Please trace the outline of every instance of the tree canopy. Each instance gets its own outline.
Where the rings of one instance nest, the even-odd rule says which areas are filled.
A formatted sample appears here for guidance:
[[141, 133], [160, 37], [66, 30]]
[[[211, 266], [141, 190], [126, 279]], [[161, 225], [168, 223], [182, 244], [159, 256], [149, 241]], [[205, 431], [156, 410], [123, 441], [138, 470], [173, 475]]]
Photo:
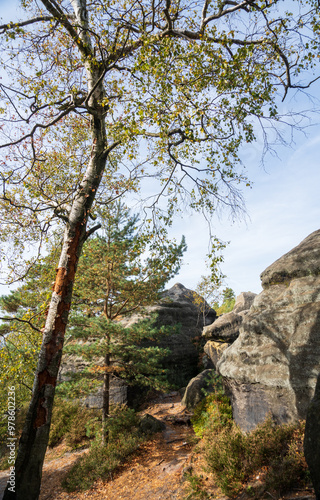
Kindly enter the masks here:
[[71, 207], [89, 160], [92, 147], [89, 123], [92, 116], [102, 120], [100, 154], [107, 166], [102, 179], [103, 185], [83, 195], [96, 198], [89, 211], [93, 218], [97, 204], [108, 201], [130, 189], [137, 190], [142, 177], [153, 180], [147, 184], [150, 197], [148, 205], [153, 207], [161, 193], [168, 202], [165, 218], [179, 207], [179, 201], [187, 202], [194, 208], [213, 213], [221, 203], [237, 210], [242, 200], [236, 186], [242, 182], [248, 183], [239, 158], [239, 148], [255, 139], [255, 127], [259, 124], [267, 129], [281, 117], [277, 114], [277, 94], [285, 95], [289, 89], [308, 86], [313, 77], [310, 72], [317, 61], [318, 39], [312, 35], [318, 28], [317, 2], [242, 1], [233, 2], [198, 0], [191, 2], [181, 1], [139, 2], [129, 6], [118, 1], [102, 0], [91, 3], [76, 0], [60, 2], [24, 0], [25, 20], [0, 26], [3, 80], [0, 85], [2, 120], [0, 139], [4, 153], [1, 169], [2, 193], [1, 203], [2, 239], [7, 239], [14, 250], [14, 260], [9, 261], [13, 275], [23, 271], [17, 264], [17, 252], [49, 235], [50, 230], [67, 222]]

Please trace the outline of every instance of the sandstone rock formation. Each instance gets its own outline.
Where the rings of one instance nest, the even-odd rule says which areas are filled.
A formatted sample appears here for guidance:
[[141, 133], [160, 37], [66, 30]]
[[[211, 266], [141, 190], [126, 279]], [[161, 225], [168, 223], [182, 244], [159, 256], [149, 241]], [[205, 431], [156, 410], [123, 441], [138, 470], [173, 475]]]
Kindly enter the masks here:
[[243, 319], [243, 317], [248, 311], [252, 304], [256, 294], [249, 292], [242, 292], [236, 299], [235, 305], [232, 311], [222, 315], [216, 319], [213, 323], [208, 326], [205, 326], [203, 330], [203, 336], [208, 339], [210, 339], [232, 343], [239, 335], [239, 329]]
[[213, 339], [231, 343], [236, 340], [239, 334], [239, 328], [242, 322], [242, 314], [236, 314], [233, 312], [229, 312], [218, 317], [215, 322], [211, 325], [204, 327], [203, 332], [203, 336], [208, 339]]
[[[211, 324], [216, 318], [216, 312], [206, 303], [202, 300], [204, 299], [195, 292], [186, 288], [181, 283], [177, 283], [168, 290], [165, 290], [162, 295], [161, 304], [162, 306], [166, 305], [167, 306], [174, 305], [174, 307], [186, 308], [189, 315], [193, 316], [192, 323], [194, 323], [194, 318], [197, 317], [197, 326], [201, 322], [202, 327]], [[202, 308], [204, 303], [204, 312], [199, 312], [199, 305], [200, 303]]]
[[304, 239], [301, 243], [276, 261], [263, 272], [262, 272], [260, 276], [263, 288], [265, 288], [269, 285], [289, 282], [293, 279], [308, 276], [318, 276], [320, 273], [320, 248], [319, 246], [320, 230], [317, 230]]
[[239, 314], [243, 316], [246, 312], [247, 313], [251, 306], [257, 294], [250, 292], [243, 292], [238, 296], [237, 296], [234, 307], [232, 312], [236, 314]]
[[262, 285], [264, 289], [255, 299], [248, 313], [243, 318], [238, 339], [224, 352], [217, 366], [231, 393], [234, 417], [243, 430], [251, 430], [270, 413], [277, 422], [289, 422], [306, 417], [306, 411], [314, 392], [317, 376], [320, 369], [320, 229], [310, 235], [295, 248], [276, 261], [261, 274]]
[[207, 365], [216, 368], [218, 362], [222, 356], [223, 352], [230, 346], [230, 344], [225, 342], [212, 341], [208, 340], [210, 341], [207, 341], [204, 347], [204, 352], [208, 358], [211, 362], [211, 365]]
[[187, 407], [188, 410], [193, 410], [198, 403], [206, 396], [205, 391], [210, 393], [210, 388], [212, 391], [212, 384], [210, 384], [210, 376], [216, 371], [211, 369], [206, 369], [200, 373], [195, 377], [191, 379], [186, 388], [184, 395], [182, 399], [181, 404]]
[[211, 325], [204, 327], [202, 335], [208, 340], [204, 347], [204, 352], [212, 363], [207, 366], [216, 368], [218, 362], [226, 348], [239, 337], [239, 329], [242, 323], [244, 316], [248, 313], [249, 309], [252, 304], [256, 294], [249, 292], [242, 292], [236, 299], [235, 305], [233, 311], [222, 315], [215, 320]]

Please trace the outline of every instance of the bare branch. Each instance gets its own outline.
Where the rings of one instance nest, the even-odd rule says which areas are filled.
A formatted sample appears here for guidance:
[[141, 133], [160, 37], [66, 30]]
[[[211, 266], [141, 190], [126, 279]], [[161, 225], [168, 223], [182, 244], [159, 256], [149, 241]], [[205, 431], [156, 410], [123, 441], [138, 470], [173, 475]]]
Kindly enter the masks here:
[[94, 226], [86, 232], [85, 239], [85, 241], [95, 232], [103, 226], [99, 223], [98, 224]]
[[12, 141], [8, 143], [0, 144], [0, 148], [3, 148], [19, 144], [25, 140], [33, 137], [37, 129], [47, 129], [49, 128], [58, 122], [64, 117], [66, 116], [72, 111], [76, 109], [76, 105], [71, 105], [71, 106], [67, 108], [68, 109], [64, 111], [59, 114], [56, 118], [49, 122], [45, 124], [35, 124], [32, 129], [28, 134], [26, 134], [15, 141]]
[[[225, 16], [238, 10], [248, 10], [246, 7], [252, 3], [248, 0], [244, 0], [243, 2], [239, 3], [230, 1], [226, 1], [223, 5], [219, 10], [218, 14], [213, 14], [207, 17], [202, 21], [201, 26], [201, 31], [203, 31], [204, 27], [209, 23], [214, 20], [218, 19]], [[228, 4], [233, 6], [231, 7], [223, 10], [224, 6]]]

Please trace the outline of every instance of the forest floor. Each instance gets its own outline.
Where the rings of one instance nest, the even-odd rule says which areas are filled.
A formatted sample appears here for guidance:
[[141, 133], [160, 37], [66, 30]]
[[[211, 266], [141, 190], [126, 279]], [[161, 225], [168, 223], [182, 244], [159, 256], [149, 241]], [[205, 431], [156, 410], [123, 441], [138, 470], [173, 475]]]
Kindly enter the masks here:
[[[176, 392], [156, 397], [140, 414], [147, 413], [166, 423], [166, 429], [156, 434], [148, 441], [142, 444], [136, 452], [129, 457], [127, 461], [118, 468], [108, 480], [98, 480], [91, 489], [83, 492], [68, 493], [61, 488], [61, 481], [76, 460], [88, 450], [71, 451], [63, 444], [47, 451], [44, 465], [41, 489], [40, 500], [119, 500], [123, 499], [132, 500], [190, 500], [204, 498], [213, 498], [221, 500], [228, 500], [215, 485], [212, 475], [204, 471], [204, 462], [200, 454], [195, 448], [195, 438], [192, 428], [188, 423], [189, 415], [185, 408], [181, 405], [181, 396]], [[285, 495], [284, 500], [315, 500], [313, 490], [296, 490]], [[201, 488], [191, 489], [190, 483], [187, 479], [187, 474], [197, 476], [201, 483]], [[0, 500], [5, 488], [8, 476], [8, 471], [1, 471], [0, 476]], [[250, 495], [243, 493], [238, 496], [238, 500], [250, 500]], [[276, 500], [272, 494], [268, 493], [263, 497]], [[210, 492], [205, 496], [201, 496], [200, 489]], [[259, 477], [254, 477], [253, 482], [259, 482]]]
[[[91, 489], [84, 492], [68, 493], [61, 488], [61, 481], [67, 472], [79, 457], [88, 450], [69, 451], [64, 444], [59, 445], [52, 449], [48, 449], [44, 464], [41, 489], [40, 500], [96, 500], [100, 499], [117, 500], [121, 499], [140, 500], [144, 499], [153, 500], [178, 500], [183, 499], [186, 486], [182, 479], [184, 471], [188, 466], [193, 446], [192, 442], [194, 434], [190, 425], [186, 423], [189, 417], [185, 409], [180, 403], [181, 397], [176, 391], [165, 395], [159, 396], [146, 407], [140, 414], [148, 413], [166, 424], [166, 429], [156, 434], [149, 440], [141, 445], [137, 451], [122, 465], [114, 473], [111, 479], [97, 481]], [[0, 500], [5, 488], [8, 476], [8, 471], [1, 471], [0, 476]]]

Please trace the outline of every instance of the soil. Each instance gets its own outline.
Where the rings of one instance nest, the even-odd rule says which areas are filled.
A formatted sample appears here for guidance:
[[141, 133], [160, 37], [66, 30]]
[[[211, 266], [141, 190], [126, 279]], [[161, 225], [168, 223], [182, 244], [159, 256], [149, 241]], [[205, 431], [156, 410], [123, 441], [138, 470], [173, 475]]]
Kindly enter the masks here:
[[[119, 500], [123, 499], [132, 500], [192, 500], [198, 498], [214, 498], [218, 500], [228, 500], [215, 485], [212, 475], [205, 472], [204, 461], [201, 453], [195, 443], [195, 438], [192, 428], [189, 423], [190, 415], [181, 404], [181, 396], [176, 392], [164, 395], [158, 396], [140, 413], [152, 415], [166, 424], [165, 430], [154, 435], [152, 439], [145, 443], [122, 465], [116, 470], [110, 479], [97, 481], [91, 489], [84, 492], [68, 493], [61, 488], [61, 481], [66, 473], [80, 456], [89, 450], [70, 451], [62, 444], [47, 452], [43, 470], [40, 500]], [[310, 489], [291, 491], [282, 500], [315, 500], [314, 490]], [[191, 491], [189, 482], [185, 479], [189, 473], [197, 475], [200, 481], [199, 488], [210, 493], [205, 496], [199, 496], [199, 490]], [[5, 488], [8, 476], [8, 471], [2, 471], [0, 475], [0, 500]], [[250, 494], [242, 493], [236, 500], [251, 500]], [[258, 476], [253, 479], [252, 484], [256, 488], [260, 480], [263, 490], [263, 483]], [[272, 493], [267, 492], [262, 497], [269, 500], [276, 500]]]

